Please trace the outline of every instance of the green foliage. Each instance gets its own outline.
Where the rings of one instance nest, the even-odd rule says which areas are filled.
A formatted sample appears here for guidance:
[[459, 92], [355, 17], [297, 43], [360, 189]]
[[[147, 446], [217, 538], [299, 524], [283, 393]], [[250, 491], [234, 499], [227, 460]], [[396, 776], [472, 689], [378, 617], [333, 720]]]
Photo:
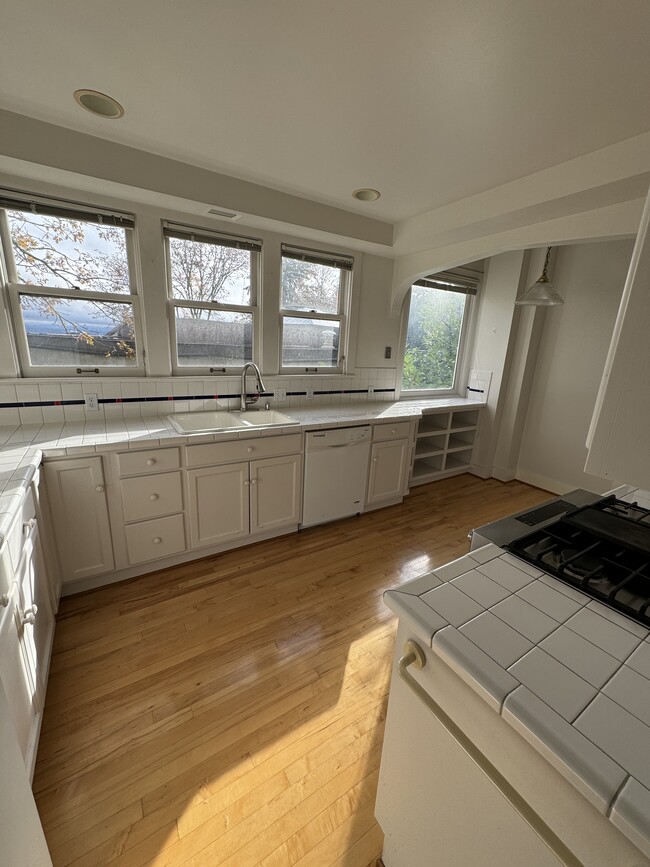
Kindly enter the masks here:
[[458, 293], [424, 287], [412, 286], [402, 385], [403, 390], [448, 389], [453, 387], [457, 356], [466, 297]]

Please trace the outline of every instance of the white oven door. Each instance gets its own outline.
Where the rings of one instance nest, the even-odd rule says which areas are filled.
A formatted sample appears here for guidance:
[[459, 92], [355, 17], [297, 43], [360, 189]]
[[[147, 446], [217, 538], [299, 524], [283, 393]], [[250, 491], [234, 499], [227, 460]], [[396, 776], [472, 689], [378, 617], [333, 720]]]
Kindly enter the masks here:
[[[423, 670], [410, 672], [561, 840], [571, 857], [563, 862], [559, 860], [438, 721], [393, 669], [375, 815], [385, 835], [383, 858], [386, 867], [497, 867], [501, 865], [525, 865], [529, 867], [555, 867], [562, 863], [592, 867], [637, 867], [650, 862], [495, 711], [416, 637], [427, 658]], [[396, 660], [408, 638], [416, 638], [402, 619], [397, 637]]]

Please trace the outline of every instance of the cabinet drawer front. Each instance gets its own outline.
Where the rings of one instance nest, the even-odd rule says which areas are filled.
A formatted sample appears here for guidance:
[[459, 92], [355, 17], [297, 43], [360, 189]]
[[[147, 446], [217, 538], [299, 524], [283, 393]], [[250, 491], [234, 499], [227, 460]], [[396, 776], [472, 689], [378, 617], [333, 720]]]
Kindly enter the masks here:
[[375, 442], [386, 441], [403, 438], [408, 438], [410, 431], [411, 421], [386, 424], [378, 424], [373, 427], [373, 439]]
[[117, 453], [117, 459], [120, 477], [138, 475], [146, 473], [157, 473], [163, 471], [176, 469], [180, 468], [180, 457], [178, 448], [158, 449]]
[[128, 559], [131, 565], [161, 558], [184, 551], [186, 547], [183, 518], [182, 514], [128, 525], [125, 528]]
[[128, 522], [157, 517], [183, 511], [183, 505], [181, 475], [180, 471], [163, 474], [154, 474], [147, 476], [125, 479], [120, 482], [124, 515], [124, 520]]
[[230, 442], [210, 443], [186, 447], [187, 467], [194, 467], [271, 457], [287, 454], [300, 452], [302, 447], [302, 436], [298, 434], [273, 437], [263, 437], [247, 440], [241, 440]]

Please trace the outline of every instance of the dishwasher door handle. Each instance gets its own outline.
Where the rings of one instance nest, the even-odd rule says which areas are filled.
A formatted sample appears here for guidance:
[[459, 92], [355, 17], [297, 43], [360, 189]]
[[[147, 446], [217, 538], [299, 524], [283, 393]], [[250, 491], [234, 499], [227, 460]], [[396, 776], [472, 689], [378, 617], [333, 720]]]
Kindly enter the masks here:
[[418, 682], [408, 670], [411, 665], [420, 670], [427, 662], [423, 651], [415, 641], [409, 640], [404, 645], [403, 654], [398, 663], [398, 674], [409, 688], [422, 702], [457, 743], [487, 777], [563, 865], [567, 867], [585, 867], [584, 863], [577, 858], [539, 815], [523, 798], [500, 772], [443, 709]]

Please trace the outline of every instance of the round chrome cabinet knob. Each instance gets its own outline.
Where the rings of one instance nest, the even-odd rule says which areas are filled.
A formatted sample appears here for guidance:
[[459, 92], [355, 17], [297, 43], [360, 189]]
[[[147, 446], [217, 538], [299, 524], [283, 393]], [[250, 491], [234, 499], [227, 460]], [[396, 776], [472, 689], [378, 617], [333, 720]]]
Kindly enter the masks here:
[[146, 464], [147, 466], [151, 466], [155, 465], [156, 461], [156, 459], [154, 458], [149, 458], [148, 460], [147, 458]]

